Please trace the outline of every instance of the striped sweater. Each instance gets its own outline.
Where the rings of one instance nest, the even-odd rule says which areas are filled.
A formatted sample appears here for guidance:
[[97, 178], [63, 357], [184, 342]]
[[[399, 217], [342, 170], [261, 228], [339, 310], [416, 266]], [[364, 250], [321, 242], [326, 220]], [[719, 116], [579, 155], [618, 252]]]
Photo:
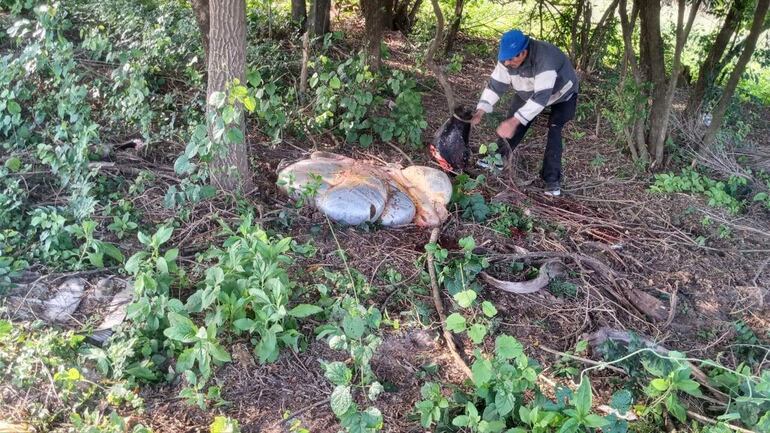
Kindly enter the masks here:
[[514, 115], [523, 125], [527, 125], [547, 106], [568, 100], [578, 92], [578, 79], [574, 69], [566, 55], [557, 47], [547, 42], [531, 39], [529, 45], [529, 53], [523, 63], [517, 68], [509, 68], [498, 62], [476, 108], [488, 113], [492, 112], [494, 105], [507, 90], [512, 87], [518, 96], [526, 102]]

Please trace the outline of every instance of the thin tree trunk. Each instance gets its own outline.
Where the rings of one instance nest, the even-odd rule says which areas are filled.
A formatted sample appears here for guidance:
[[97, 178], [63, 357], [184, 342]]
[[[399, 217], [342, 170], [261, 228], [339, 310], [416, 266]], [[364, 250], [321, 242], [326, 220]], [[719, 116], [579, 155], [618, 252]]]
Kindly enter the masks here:
[[308, 67], [309, 57], [309, 31], [306, 30], [303, 35], [302, 40], [302, 59], [300, 76], [299, 93], [299, 98], [301, 103], [304, 103], [305, 101], [307, 89]]
[[678, 0], [678, 7], [675, 48], [671, 75], [669, 79], [661, 114], [662, 118], [661, 124], [658, 130], [650, 130], [653, 137], [652, 141], [655, 148], [655, 161], [660, 164], [663, 159], [663, 153], [668, 127], [670, 113], [677, 81], [681, 71], [681, 56], [688, 37], [701, 0], [694, 0], [689, 13], [686, 24], [684, 22], [685, 4], [685, 0]]
[[291, 13], [292, 21], [297, 25], [300, 30], [304, 31], [306, 23], [307, 17], [307, 9], [305, 0], [291, 0]]
[[703, 146], [708, 147], [712, 144], [723, 121], [726, 110], [742, 75], [755, 50], [757, 41], [760, 35], [763, 31], [763, 26], [770, 4], [770, 0], [758, 0], [751, 28], [748, 36], [746, 40], [746, 45], [734, 68], [712, 115], [712, 121], [705, 134], [703, 140]]
[[574, 8], [575, 12], [574, 18], [572, 19], [570, 33], [570, 58], [573, 64], [576, 64], [579, 56], [577, 41], [579, 37], [578, 32], [578, 25], [584, 8], [584, 4], [586, 0], [578, 0]]
[[[209, 97], [215, 92], [225, 92], [228, 84], [237, 79], [243, 84], [245, 76], [246, 28], [245, 0], [217, 0], [210, 3], [210, 54], [208, 64], [208, 87], [207, 96]], [[231, 192], [236, 191], [244, 192], [250, 190], [252, 183], [248, 162], [247, 147], [245, 143], [232, 143], [216, 155], [210, 167], [212, 185], [223, 191]], [[214, 124], [212, 121], [209, 125], [209, 136], [214, 137]], [[243, 115], [237, 124], [245, 134]], [[212, 118], [214, 108], [209, 106], [209, 118]]]
[[[642, 79], [640, 69], [637, 61], [632, 39], [638, 10], [635, 2], [632, 12], [632, 18], [629, 20], [627, 13], [627, 0], [620, 0], [619, 5], [619, 11], [622, 35], [624, 41], [625, 61], [631, 70], [633, 79], [637, 88], [641, 88]], [[635, 106], [638, 115], [635, 117], [631, 126], [626, 128], [627, 143], [633, 159], [647, 160], [647, 153], [645, 149], [644, 128], [644, 106]], [[624, 77], [620, 87], [621, 89], [625, 87], [625, 80], [629, 78], [624, 72]]]
[[191, 0], [191, 4], [193, 12], [201, 34], [201, 40], [204, 52], [206, 63], [209, 56], [209, 29], [210, 25], [209, 10], [209, 0]]
[[453, 48], [453, 46], [460, 28], [465, 1], [466, 0], [455, 0], [455, 7], [454, 16], [448, 33], [446, 38], [445, 55], [449, 54]]
[[594, 30], [589, 42], [589, 53], [586, 57], [586, 61], [584, 67], [583, 66], [584, 71], [590, 73], [606, 51], [604, 47], [604, 42], [607, 31], [610, 27], [614, 27], [613, 19], [619, 2], [619, 0], [613, 0], [609, 7], [608, 7]]
[[729, 42], [737, 30], [740, 24], [743, 12], [747, 6], [748, 0], [734, 0], [732, 3], [718, 34], [712, 45], [707, 49], [708, 53], [704, 61], [699, 68], [698, 77], [687, 104], [685, 112], [695, 116], [699, 111], [704, 101], [706, 90], [713, 85], [714, 81], [718, 72], [716, 68], [727, 47]]
[[434, 74], [442, 86], [448, 105], [448, 109], [450, 113], [454, 114], [455, 103], [454, 94], [450, 84], [447, 79], [443, 71], [435, 62], [434, 58], [439, 45], [443, 39], [444, 27], [444, 17], [437, 0], [431, 0], [433, 8], [437, 21], [436, 31], [435, 36], [428, 49], [426, 55], [426, 62], [428, 67]]

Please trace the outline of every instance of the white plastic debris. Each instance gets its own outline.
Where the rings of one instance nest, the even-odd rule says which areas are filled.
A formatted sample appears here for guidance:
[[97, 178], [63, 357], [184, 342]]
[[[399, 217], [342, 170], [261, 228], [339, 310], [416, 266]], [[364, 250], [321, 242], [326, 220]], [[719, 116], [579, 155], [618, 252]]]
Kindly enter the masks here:
[[397, 227], [412, 223], [426, 227], [435, 227], [444, 222], [448, 216], [446, 206], [451, 199], [452, 185], [447, 175], [442, 171], [428, 167], [412, 166], [404, 169], [394, 166], [382, 166], [327, 152], [314, 152], [309, 159], [299, 161], [281, 170], [278, 175], [278, 185], [286, 193], [295, 198], [305, 197], [313, 205], [334, 221], [351, 225], [377, 221], [388, 227]]
[[77, 309], [83, 297], [86, 280], [79, 278], [70, 278], [60, 285], [55, 296], [44, 303], [43, 318], [50, 322], [66, 322]]

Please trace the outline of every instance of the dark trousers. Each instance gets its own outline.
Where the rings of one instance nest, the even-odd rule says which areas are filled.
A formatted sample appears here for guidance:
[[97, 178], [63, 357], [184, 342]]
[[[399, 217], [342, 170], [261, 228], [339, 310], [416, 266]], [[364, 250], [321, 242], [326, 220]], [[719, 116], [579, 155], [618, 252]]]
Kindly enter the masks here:
[[[561, 181], [561, 160], [563, 144], [562, 139], [562, 130], [565, 124], [574, 118], [575, 114], [578, 95], [573, 95], [570, 99], [550, 106], [551, 112], [549, 118], [549, 125], [541, 175], [546, 184], [552, 184]], [[527, 125], [519, 124], [512, 138], [508, 139], [499, 138], [498, 143], [499, 151], [505, 160], [521, 141], [534, 119]], [[526, 102], [517, 95], [514, 95], [512, 104], [507, 118], [512, 117]]]

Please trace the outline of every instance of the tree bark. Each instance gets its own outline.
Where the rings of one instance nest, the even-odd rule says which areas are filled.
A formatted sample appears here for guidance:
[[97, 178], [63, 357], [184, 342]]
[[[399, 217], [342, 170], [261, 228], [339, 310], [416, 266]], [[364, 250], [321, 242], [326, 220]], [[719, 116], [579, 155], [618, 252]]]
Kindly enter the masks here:
[[[215, 92], [226, 92], [227, 86], [236, 79], [245, 83], [246, 27], [245, 0], [217, 0], [210, 3], [210, 54], [208, 62], [208, 81], [207, 100]], [[250, 190], [252, 183], [248, 162], [247, 147], [245, 142], [229, 144], [216, 155], [210, 166], [212, 185], [220, 190], [230, 192], [236, 191], [245, 192]], [[209, 105], [209, 137], [214, 138], [214, 108]], [[236, 125], [245, 133], [242, 110], [236, 110], [241, 113], [240, 118]]]
[[311, 26], [312, 34], [316, 36], [322, 36], [330, 31], [330, 20], [331, 0], [313, 0], [311, 8], [311, 17], [312, 21]]
[[191, 0], [191, 4], [193, 12], [201, 34], [201, 40], [204, 52], [206, 63], [209, 56], [209, 29], [210, 25], [209, 10], [209, 0]]
[[712, 114], [712, 121], [705, 134], [703, 140], [703, 146], [708, 147], [712, 144], [723, 121], [726, 110], [738, 84], [739, 80], [752, 56], [756, 47], [757, 40], [762, 32], [767, 13], [770, 6], [770, 0], [758, 0], [751, 28], [747, 38], [745, 47], [739, 58], [737, 63], [731, 74], [729, 79], [715, 108]]
[[411, 31], [416, 21], [416, 15], [421, 5], [423, 0], [395, 0], [393, 7], [392, 18], [390, 28], [395, 31], [400, 31], [407, 36]]
[[[624, 41], [624, 70], [620, 88], [625, 88], [625, 81], [628, 77], [625, 69], [630, 68], [636, 88], [640, 89], [642, 84], [642, 78], [640, 69], [637, 61], [632, 38], [637, 17], [638, 11], [637, 3], [635, 2], [632, 10], [631, 19], [628, 18], [627, 9], [627, 0], [620, 0], [619, 5], [619, 11], [622, 35]], [[647, 160], [647, 153], [645, 148], [644, 125], [644, 117], [643, 115], [645, 107], [642, 105], [637, 105], [634, 110], [639, 114], [633, 119], [633, 124], [626, 127], [625, 130], [626, 138], [633, 160]]]
[[466, 0], [455, 0], [455, 9], [454, 14], [450, 28], [446, 38], [445, 55], [449, 54], [453, 48], [453, 46], [460, 28], [465, 1]]
[[647, 149], [648, 154], [658, 162], [658, 154], [662, 161], [663, 143], [657, 142], [655, 133], [665, 128], [666, 98], [667, 85], [665, 69], [663, 43], [660, 31], [660, 13], [661, 9], [660, 0], [642, 0], [640, 4], [641, 32], [640, 39], [642, 56], [641, 61], [645, 71], [647, 80], [651, 81], [652, 87], [651, 93], [652, 101], [648, 118]]
[[392, 9], [392, 4], [391, 0], [360, 0], [360, 7], [365, 23], [365, 45], [367, 56], [367, 62], [371, 70], [379, 70], [381, 62], [381, 56], [380, 47], [384, 30], [387, 24], [390, 20], [390, 12]]
[[292, 20], [298, 27], [302, 31], [304, 31], [307, 19], [307, 15], [306, 0], [291, 0], [291, 16]]
[[713, 85], [718, 72], [716, 68], [726, 49], [729, 42], [739, 27], [743, 13], [748, 4], [748, 0], [734, 0], [731, 5], [729, 10], [713, 44], [707, 48], [708, 54], [699, 69], [697, 82], [693, 88], [684, 113], [689, 113], [692, 117], [699, 112], [704, 100], [707, 89]]
[[436, 31], [435, 36], [428, 49], [426, 55], [426, 64], [436, 77], [442, 86], [448, 105], [448, 109], [451, 114], [454, 114], [455, 104], [454, 94], [450, 84], [443, 71], [435, 62], [434, 58], [437, 50], [443, 39], [444, 27], [444, 17], [437, 0], [431, 0], [432, 5], [437, 22]]

